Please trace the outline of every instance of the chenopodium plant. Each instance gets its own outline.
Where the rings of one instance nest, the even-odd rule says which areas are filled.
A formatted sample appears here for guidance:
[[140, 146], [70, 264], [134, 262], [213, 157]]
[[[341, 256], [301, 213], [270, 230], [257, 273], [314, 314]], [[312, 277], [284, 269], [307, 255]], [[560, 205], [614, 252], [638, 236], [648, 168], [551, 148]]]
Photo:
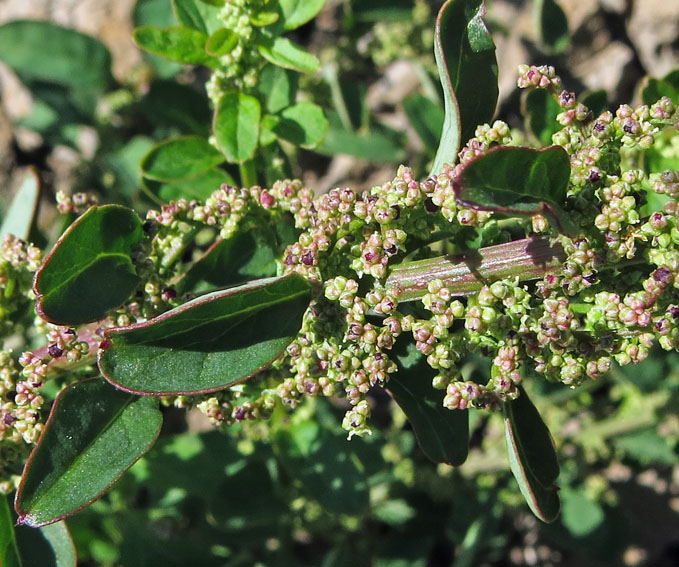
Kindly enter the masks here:
[[[435, 53], [444, 93], [445, 119], [440, 146], [429, 177], [420, 181], [403, 165], [391, 181], [361, 193], [339, 188], [317, 197], [297, 180], [278, 180], [270, 188], [223, 185], [205, 201], [178, 199], [141, 217], [117, 204], [90, 208], [68, 228], [37, 271], [32, 285], [48, 337], [47, 346], [14, 359], [3, 353], [2, 445], [37, 442], [21, 477], [15, 502], [20, 524], [43, 526], [72, 514], [102, 495], [155, 441], [162, 423], [160, 404], [200, 408], [215, 425], [266, 418], [279, 403], [294, 407], [307, 397], [326, 396], [347, 400], [343, 424], [350, 438], [370, 433], [371, 389], [385, 387], [409, 419], [423, 451], [435, 461], [461, 465], [468, 453], [470, 409], [503, 413], [510, 466], [533, 513], [547, 522], [558, 516], [558, 462], [552, 438], [522, 383], [542, 379], [574, 387], [605, 374], [614, 362], [623, 365], [643, 361], [654, 343], [669, 351], [679, 346], [679, 232], [677, 228], [679, 182], [677, 141], [679, 89], [668, 79], [663, 84], [664, 96], [651, 103], [595, 114], [566, 89], [551, 67], [521, 67], [519, 87], [548, 94], [559, 107], [551, 147], [516, 147], [507, 124], [492, 121], [498, 93], [494, 44], [482, 20], [485, 8], [480, 0], [448, 0], [440, 10], [435, 28]], [[4, 265], [30, 271], [39, 252], [8, 236], [3, 251]], [[51, 376], [70, 382], [58, 395], [45, 424], [41, 423], [42, 387]], [[469, 355], [489, 359], [489, 376], [466, 375], [460, 370]]]

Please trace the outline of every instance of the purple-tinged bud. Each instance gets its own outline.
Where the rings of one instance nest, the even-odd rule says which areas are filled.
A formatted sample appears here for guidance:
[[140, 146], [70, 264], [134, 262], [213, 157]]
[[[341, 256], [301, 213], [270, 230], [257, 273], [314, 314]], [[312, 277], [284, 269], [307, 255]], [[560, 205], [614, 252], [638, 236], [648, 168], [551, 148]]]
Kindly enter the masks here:
[[425, 210], [429, 213], [434, 213], [438, 212], [439, 208], [434, 202], [432, 198], [431, 197], [427, 197], [424, 202], [424, 204]]
[[51, 343], [48, 348], [48, 352], [51, 357], [55, 359], [60, 357], [63, 355], [64, 351], [57, 343]]
[[653, 274], [654, 280], [663, 285], [667, 285], [671, 283], [673, 279], [672, 272], [667, 268], [661, 265]]

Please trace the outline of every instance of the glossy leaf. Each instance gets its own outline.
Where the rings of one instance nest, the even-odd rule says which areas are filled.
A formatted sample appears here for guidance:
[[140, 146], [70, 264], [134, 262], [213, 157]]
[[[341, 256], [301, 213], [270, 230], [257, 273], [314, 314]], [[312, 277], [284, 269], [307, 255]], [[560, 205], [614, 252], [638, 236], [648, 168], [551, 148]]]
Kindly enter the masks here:
[[220, 28], [209, 37], [205, 46], [207, 53], [217, 57], [225, 55], [231, 52], [238, 45], [238, 37], [235, 32], [226, 28]]
[[38, 207], [40, 194], [39, 180], [35, 169], [30, 169], [25, 172], [24, 178], [13, 198], [10, 206], [5, 213], [0, 232], [0, 240], [8, 234], [12, 234], [17, 237], [24, 240], [28, 240]]
[[298, 74], [272, 64], [267, 64], [260, 73], [258, 78], [258, 82], [256, 87], [259, 98], [263, 103], [266, 111], [270, 113], [276, 113], [293, 104], [297, 93], [298, 81]]
[[535, 515], [544, 522], [553, 522], [559, 514], [560, 505], [555, 482], [559, 474], [559, 467], [552, 439], [549, 431], [526, 393], [522, 390], [518, 399], [502, 404], [505, 424], [505, 433], [511, 470], [517, 481], [524, 498]]
[[306, 23], [315, 17], [320, 11], [325, 3], [325, 0], [278, 0], [282, 14], [284, 29], [289, 30], [295, 29]]
[[432, 379], [435, 373], [426, 362], [426, 358], [415, 351], [411, 344], [408, 358], [399, 357], [399, 371], [390, 377], [387, 387], [393, 398], [406, 415], [414, 431], [420, 447], [426, 456], [434, 462], [461, 465], [466, 459], [468, 454], [469, 432], [469, 418], [467, 410], [450, 410], [443, 407], [443, 392], [436, 390], [432, 387]]
[[140, 281], [131, 258], [143, 239], [140, 217], [133, 211], [117, 204], [91, 208], [69, 227], [56, 244], [35, 276], [34, 289], [37, 299], [37, 309], [41, 316], [52, 323], [63, 325], [77, 325], [102, 319], [112, 310], [120, 306], [133, 293]]
[[192, 64], [216, 65], [217, 61], [204, 50], [208, 38], [205, 33], [185, 27], [171, 27], [162, 29], [154, 26], [143, 26], [134, 30], [133, 35], [135, 41], [139, 47], [151, 53], [179, 63]]
[[189, 179], [207, 171], [224, 162], [224, 156], [205, 139], [197, 136], [185, 136], [171, 139], [155, 145], [147, 155], [142, 159], [140, 166], [144, 176], [151, 179], [164, 182]]
[[262, 370], [278, 357], [299, 331], [302, 317], [310, 300], [310, 287], [302, 278], [295, 276], [260, 280], [237, 287], [204, 295], [144, 323], [107, 331], [105, 345], [99, 356], [99, 366], [104, 376], [116, 386], [131, 392], [156, 395], [200, 393], [223, 389], [243, 381]]
[[534, 89], [527, 92], [523, 101], [524, 111], [526, 118], [526, 129], [533, 134], [538, 141], [544, 146], [552, 144], [552, 135], [563, 128], [556, 120], [557, 116], [562, 110], [558, 103], [546, 89]]
[[318, 105], [308, 102], [302, 102], [284, 109], [278, 116], [279, 119], [273, 130], [278, 136], [295, 144], [304, 148], [314, 148], [320, 143], [327, 133], [329, 125], [322, 110]]
[[222, 24], [218, 17], [221, 6], [212, 5], [211, 3], [200, 0], [171, 0], [174, 13], [177, 20], [182, 25], [204, 33], [210, 35], [221, 28]]
[[75, 383], [66, 388], [56, 399], [42, 435], [27, 462], [15, 502], [20, 523], [33, 527], [50, 524], [87, 506], [100, 497], [153, 445], [160, 431], [162, 416], [156, 399], [130, 395], [112, 388], [104, 379], [96, 378]]
[[254, 154], [258, 141], [260, 126], [261, 109], [259, 101], [255, 97], [238, 92], [230, 92], [223, 95], [216, 110], [213, 123], [215, 136], [217, 144], [224, 154], [229, 162], [236, 163], [241, 163], [251, 158]]
[[259, 46], [259, 53], [269, 62], [284, 68], [290, 69], [305, 73], [312, 73], [317, 71], [320, 67], [320, 63], [316, 56], [303, 49], [288, 39], [283, 37], [277, 37], [269, 44]]
[[494, 114], [498, 96], [498, 72], [494, 43], [482, 19], [485, 12], [485, 6], [482, 0], [448, 0], [439, 11], [435, 33], [435, 54], [444, 96], [445, 118], [440, 138], [440, 144], [431, 173], [438, 174], [445, 163], [455, 163], [461, 145], [473, 135], [476, 127], [491, 120]]
[[219, 190], [222, 184], [235, 185], [235, 180], [227, 172], [219, 168], [212, 168], [188, 179], [174, 181], [166, 183], [145, 179], [142, 182], [145, 189], [157, 202], [164, 203], [181, 198], [193, 199], [204, 201], [211, 196], [213, 192]]
[[562, 51], [567, 47], [569, 40], [568, 20], [563, 10], [555, 0], [535, 0], [533, 5], [535, 25], [538, 31], [541, 43], [552, 52], [557, 53]]
[[430, 99], [422, 95], [416, 93], [407, 97], [403, 101], [403, 106], [407, 116], [416, 133], [422, 141], [427, 151], [432, 153], [436, 152], [440, 142], [439, 138], [445, 118], [444, 110], [437, 104]]

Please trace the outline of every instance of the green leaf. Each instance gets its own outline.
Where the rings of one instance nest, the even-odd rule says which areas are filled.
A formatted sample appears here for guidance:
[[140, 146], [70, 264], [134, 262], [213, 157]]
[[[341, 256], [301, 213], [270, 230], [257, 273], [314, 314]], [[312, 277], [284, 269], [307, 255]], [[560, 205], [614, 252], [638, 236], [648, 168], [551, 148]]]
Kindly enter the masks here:
[[199, 90], [188, 85], [181, 84], [173, 80], [156, 80], [151, 85], [149, 89], [140, 102], [141, 111], [145, 118], [155, 126], [160, 126], [166, 128], [178, 129], [182, 132], [196, 134], [206, 138], [211, 134], [210, 123], [212, 115], [208, 99], [203, 88]]
[[[133, 11], [132, 18], [134, 27], [140, 27], [146, 25], [151, 25], [163, 28], [170, 27], [176, 24], [177, 20], [174, 16], [171, 4], [166, 0], [137, 0]], [[168, 60], [164, 58], [144, 52], [143, 57], [150, 65], [159, 76], [166, 79], [174, 76], [181, 71], [182, 65]]]
[[142, 26], [134, 30], [133, 37], [139, 47], [151, 53], [179, 63], [188, 64], [202, 64], [215, 67], [219, 62], [206, 52], [205, 48], [208, 37], [205, 33], [185, 27], [171, 27], [163, 29], [153, 26]]
[[280, 7], [284, 24], [284, 30], [290, 30], [295, 29], [306, 23], [315, 17], [320, 11], [325, 3], [325, 0], [279, 0]]
[[[435, 462], [459, 465], [465, 461], [468, 454], [469, 432], [469, 419], [467, 410], [450, 410], [443, 407], [443, 393], [432, 388], [432, 379], [435, 373], [427, 363], [425, 357], [417, 355], [415, 363], [411, 363], [403, 356], [399, 356], [399, 371], [390, 377], [387, 387], [393, 398], [406, 415], [414, 431], [421, 449], [429, 459]], [[409, 358], [413, 357], [414, 345], [408, 344]]]
[[308, 102], [302, 102], [284, 109], [278, 116], [279, 119], [273, 130], [278, 136], [298, 146], [309, 149], [317, 146], [327, 134], [329, 125], [322, 110], [318, 105]]
[[36, 171], [31, 168], [26, 171], [24, 178], [19, 188], [16, 192], [8, 209], [4, 217], [0, 231], [0, 240], [4, 238], [7, 234], [12, 234], [17, 237], [24, 240], [28, 240], [38, 207], [40, 194], [39, 180]]
[[557, 489], [554, 483], [559, 475], [559, 466], [551, 435], [536, 409], [525, 392], [521, 390], [519, 397], [515, 400], [503, 403], [506, 439], [511, 470], [529, 507], [538, 518], [545, 522], [552, 522], [558, 517], [560, 505]]
[[310, 301], [310, 287], [301, 277], [293, 276], [260, 280], [237, 287], [204, 295], [144, 323], [107, 331], [103, 349], [99, 355], [99, 366], [103, 375], [116, 386], [127, 391], [155, 395], [204, 393], [223, 389], [246, 380], [266, 367], [278, 357], [299, 331], [302, 317]]
[[570, 38], [568, 27], [568, 21], [565, 13], [555, 0], [535, 0], [533, 5], [535, 25], [538, 31], [541, 43], [553, 53], [558, 53], [562, 51], [567, 47]]
[[350, 5], [353, 18], [360, 22], [400, 21], [409, 20], [413, 17], [413, 0], [371, 0], [367, 2], [364, 0], [351, 0]]
[[111, 56], [107, 48], [98, 40], [82, 33], [46, 22], [40, 21], [16, 20], [0, 26], [0, 60], [10, 66], [25, 83], [38, 82], [55, 84], [72, 89], [84, 90], [96, 96], [106, 90], [113, 82], [111, 71]]
[[21, 563], [18, 546], [15, 538], [14, 527], [14, 523], [10, 509], [7, 500], [7, 496], [4, 495], [0, 497], [0, 565], [7, 567], [21, 567]]
[[64, 389], [55, 401], [43, 433], [27, 462], [15, 502], [20, 524], [36, 527], [55, 522], [84, 508], [103, 495], [122, 475], [134, 463], [154, 444], [162, 424], [162, 416], [155, 398], [133, 396], [114, 389], [104, 379], [96, 378], [75, 383]]
[[259, 27], [265, 27], [273, 24], [277, 22], [280, 18], [280, 14], [277, 12], [257, 12], [253, 13], [250, 17], [250, 22], [252, 26]]
[[293, 104], [296, 97], [298, 85], [298, 75], [288, 70], [272, 64], [267, 64], [259, 74], [258, 80], [256, 88], [259, 100], [263, 101], [265, 110], [270, 113], [274, 114]]
[[435, 37], [435, 54], [444, 95], [445, 117], [440, 144], [431, 173], [438, 174], [445, 163], [455, 163], [461, 144], [472, 137], [477, 126], [490, 121], [494, 114], [498, 96], [498, 72], [494, 43], [482, 19], [485, 12], [485, 6], [482, 0], [449, 0], [441, 7], [437, 19]]
[[643, 104], [649, 105], [649, 106], [655, 103], [664, 96], [668, 97], [675, 105], [679, 103], [679, 89], [668, 81], [661, 79], [648, 78], [648, 79], [644, 81], [641, 94]]
[[608, 93], [603, 89], [599, 89], [587, 93], [581, 97], [581, 103], [591, 110], [594, 117], [598, 116], [608, 108]]
[[416, 510], [408, 504], [406, 500], [402, 499], [394, 499], [381, 502], [371, 507], [371, 512], [374, 517], [387, 524], [394, 526], [402, 525], [413, 519], [416, 515]]
[[603, 523], [605, 516], [603, 509], [598, 503], [588, 498], [582, 489], [563, 488], [560, 492], [560, 496], [562, 501], [561, 516], [562, 523], [571, 534], [576, 537], [582, 537], [586, 536], [598, 528]]
[[210, 35], [222, 27], [222, 23], [218, 16], [221, 6], [199, 0], [172, 0], [172, 8], [178, 22], [184, 26], [204, 33]]
[[231, 52], [238, 45], [238, 37], [235, 32], [226, 28], [220, 28], [209, 37], [205, 46], [206, 52], [211, 55], [217, 57], [225, 55]]
[[59, 325], [76, 325], [100, 320], [128, 299], [140, 282], [132, 258], [143, 238], [140, 217], [130, 209], [116, 205], [107, 205], [99, 207], [92, 207], [69, 227], [56, 244], [37, 273], [34, 282], [34, 289], [37, 299], [37, 310], [46, 320]]
[[303, 49], [288, 39], [283, 37], [276, 37], [270, 44], [264, 45], [259, 45], [258, 49], [260, 53], [267, 61], [281, 67], [294, 70], [305, 73], [312, 73], [317, 71], [320, 67], [320, 63], [316, 56]]
[[224, 156], [205, 139], [197, 136], [186, 136], [170, 139], [154, 146], [142, 160], [140, 166], [144, 176], [153, 180], [166, 182], [189, 179], [207, 171], [224, 162]]
[[403, 106], [409, 120], [415, 131], [422, 141], [427, 151], [432, 153], [436, 152], [440, 142], [440, 136], [445, 118], [445, 112], [439, 105], [430, 99], [422, 95], [416, 93], [409, 96], [403, 100]]
[[261, 111], [260, 103], [255, 97], [234, 91], [223, 95], [216, 109], [213, 124], [216, 141], [218, 146], [226, 156], [227, 160], [232, 163], [241, 163], [253, 157], [258, 141], [260, 125]]
[[220, 168], [213, 168], [199, 174], [192, 178], [174, 181], [167, 183], [159, 182], [148, 179], [144, 179], [142, 182], [147, 193], [155, 200], [160, 203], [167, 203], [172, 200], [177, 200], [180, 198], [194, 199], [204, 201], [211, 196], [213, 192], [219, 190], [222, 184], [235, 185], [235, 180], [227, 172]]
[[676, 440], [670, 441], [669, 439], [660, 435], [653, 428], [616, 437], [614, 440], [614, 446], [619, 450], [623, 451], [628, 458], [632, 458], [638, 462], [644, 467], [648, 467], [659, 464], [670, 466], [677, 463], [678, 457]]
[[563, 128], [557, 121], [556, 117], [562, 110], [558, 103], [546, 89], [534, 89], [526, 92], [524, 99], [524, 114], [526, 118], [526, 129], [533, 134], [540, 143], [545, 146], [552, 144], [552, 135]]

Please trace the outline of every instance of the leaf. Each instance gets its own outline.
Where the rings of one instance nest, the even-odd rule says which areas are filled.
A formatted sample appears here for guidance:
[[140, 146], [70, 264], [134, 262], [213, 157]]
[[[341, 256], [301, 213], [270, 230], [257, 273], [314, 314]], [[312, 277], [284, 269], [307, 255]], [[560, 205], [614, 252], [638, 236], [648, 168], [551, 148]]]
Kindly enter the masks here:
[[569, 40], [568, 20], [563, 10], [555, 0], [536, 0], [533, 5], [535, 25], [538, 31], [541, 43], [553, 53], [560, 53], [567, 47]]
[[154, 180], [166, 182], [189, 179], [207, 171], [224, 162], [224, 156], [205, 139], [197, 136], [185, 136], [168, 140], [154, 146], [142, 160], [140, 166], [144, 176]]
[[302, 318], [310, 299], [309, 284], [297, 276], [264, 279], [202, 296], [144, 323], [107, 331], [103, 349], [99, 354], [99, 366], [102, 373], [111, 383], [126, 391], [153, 395], [206, 393], [226, 388], [245, 380], [262, 370], [278, 357], [299, 331]]
[[238, 45], [238, 37], [235, 32], [226, 28], [220, 28], [209, 37], [205, 46], [206, 52], [211, 55], [217, 57], [225, 55], [231, 52]]
[[413, 4], [412, 0], [370, 0], [370, 3], [363, 0], [350, 0], [352, 16], [359, 22], [400, 21], [412, 19]]
[[327, 134], [329, 125], [328, 120], [326, 119], [322, 109], [318, 105], [308, 102], [302, 102], [284, 109], [279, 115], [279, 120], [272, 130], [280, 137], [298, 146], [309, 149], [317, 146]]
[[587, 497], [583, 489], [564, 488], [560, 492], [560, 496], [563, 502], [561, 511], [562, 523], [571, 534], [576, 537], [582, 537], [586, 536], [598, 528], [604, 522], [605, 516], [604, 512], [601, 506], [596, 502]]
[[215, 112], [213, 124], [216, 141], [218, 146], [226, 156], [227, 160], [232, 163], [241, 163], [253, 157], [256, 148], [259, 135], [261, 111], [260, 103], [255, 97], [234, 91], [223, 95]]
[[285, 30], [290, 30], [295, 29], [306, 23], [315, 17], [320, 11], [325, 3], [325, 0], [279, 0], [280, 7]]
[[616, 448], [624, 452], [626, 457], [634, 459], [644, 467], [648, 467], [659, 464], [670, 466], [677, 463], [678, 459], [676, 440], [671, 441], [667, 438], [660, 435], [653, 429], [649, 429], [615, 437], [613, 444]]
[[285, 69], [272, 64], [267, 64], [259, 74], [258, 80], [256, 88], [259, 99], [264, 103], [264, 107], [268, 113], [276, 113], [293, 104], [296, 96], [298, 84], [297, 74]]
[[661, 79], [648, 78], [644, 81], [641, 93], [642, 103], [650, 106], [655, 103], [664, 96], [668, 97], [675, 105], [679, 103], [679, 89], [668, 81]]
[[210, 123], [212, 115], [208, 99], [203, 89], [198, 90], [188, 85], [184, 85], [172, 80], [157, 80], [152, 83], [148, 91], [140, 102], [142, 115], [155, 126], [178, 129], [182, 132], [196, 134], [206, 138], [211, 134]]
[[[408, 364], [404, 356], [399, 356], [399, 371], [390, 377], [387, 388], [396, 402], [406, 415], [414, 431], [420, 447], [426, 456], [434, 462], [461, 465], [466, 459], [468, 454], [469, 432], [469, 419], [467, 410], [449, 410], [443, 406], [443, 393], [432, 388], [432, 379], [435, 373], [427, 363], [423, 356], [417, 356], [415, 364]], [[408, 344], [409, 356], [413, 355], [414, 345]]]
[[51, 323], [62, 325], [76, 325], [99, 320], [126, 301], [140, 283], [131, 258], [143, 239], [140, 217], [130, 209], [115, 204], [91, 208], [70, 226], [60, 238], [36, 274], [33, 288], [37, 298], [37, 309], [41, 316]]
[[546, 213], [552, 216], [563, 230], [570, 233], [574, 231], [566, 215], [560, 208], [565, 200], [570, 174], [570, 159], [565, 150], [559, 145], [540, 150], [523, 147], [495, 147], [466, 164], [460, 175], [454, 181], [456, 199], [461, 205], [476, 209], [518, 214]]
[[205, 33], [185, 27], [171, 27], [162, 29], [154, 26], [142, 26], [134, 30], [133, 37], [139, 47], [151, 53], [179, 63], [188, 64], [203, 64], [209, 66], [217, 66], [219, 62], [206, 52], [205, 48], [208, 37]]
[[96, 378], [74, 383], [63, 390], [56, 399], [43, 432], [26, 465], [16, 498], [15, 507], [21, 524], [36, 527], [55, 522], [84, 508], [103, 495], [122, 475], [134, 463], [153, 445], [160, 431], [162, 418], [157, 399], [133, 396], [114, 389], [104, 379]]
[[581, 103], [591, 110], [594, 117], [598, 116], [608, 108], [608, 94], [604, 89], [600, 89], [589, 92], [581, 97]]
[[19, 550], [15, 539], [14, 528], [14, 524], [7, 498], [4, 494], [0, 499], [0, 564], [4, 567], [21, 567], [21, 561], [19, 555]]
[[441, 107], [430, 99], [422, 95], [416, 93], [406, 97], [403, 101], [403, 107], [409, 120], [415, 131], [422, 141], [427, 151], [433, 154], [439, 146], [440, 136], [445, 118], [445, 112]]
[[494, 114], [498, 96], [498, 72], [494, 43], [482, 19], [485, 12], [485, 6], [482, 0], [449, 0], [441, 7], [437, 19], [435, 37], [435, 55], [444, 94], [445, 117], [440, 144], [431, 172], [435, 174], [439, 173], [445, 163], [455, 163], [461, 144], [473, 136], [476, 126], [490, 121]]
[[143, 186], [148, 194], [155, 200], [160, 203], [167, 203], [172, 200], [177, 200], [183, 197], [189, 199], [195, 199], [200, 201], [204, 201], [212, 195], [215, 191], [219, 190], [222, 184], [235, 185], [235, 180], [227, 172], [220, 168], [213, 168], [199, 174], [192, 178], [174, 181], [167, 183], [159, 182], [147, 179], [143, 179]]
[[[132, 19], [134, 27], [140, 27], [146, 25], [152, 25], [162, 28], [171, 27], [177, 23], [171, 4], [166, 0], [138, 0], [135, 5], [132, 15]], [[166, 79], [174, 76], [182, 70], [182, 65], [144, 51], [143, 56], [144, 60], [149, 63], [153, 70], [161, 77]]]
[[11, 234], [23, 240], [28, 240], [38, 208], [40, 193], [39, 180], [35, 169], [30, 168], [25, 172], [23, 180], [19, 188], [16, 192], [8, 209], [4, 217], [0, 231], [0, 241], [8, 234]]
[[199, 0], [172, 0], [172, 8], [178, 22], [184, 26], [204, 33], [210, 35], [222, 27], [222, 23], [218, 17], [221, 7], [210, 3]]
[[284, 68], [295, 70], [304, 73], [312, 73], [317, 71], [320, 67], [320, 63], [316, 56], [303, 49], [288, 39], [283, 37], [276, 37], [270, 44], [264, 45], [258, 45], [259, 53], [269, 62]]
[[533, 134], [538, 141], [543, 145], [550, 145], [552, 142], [552, 135], [563, 128], [557, 121], [556, 117], [562, 110], [558, 103], [546, 89], [531, 89], [533, 90], [527, 91], [523, 100], [524, 112], [526, 119], [526, 129]]
[[520, 395], [516, 400], [502, 404], [505, 423], [505, 433], [511, 470], [527, 503], [535, 515], [544, 522], [552, 522], [558, 517], [560, 505], [555, 482], [559, 474], [559, 465], [551, 436], [536, 408], [522, 389]]

